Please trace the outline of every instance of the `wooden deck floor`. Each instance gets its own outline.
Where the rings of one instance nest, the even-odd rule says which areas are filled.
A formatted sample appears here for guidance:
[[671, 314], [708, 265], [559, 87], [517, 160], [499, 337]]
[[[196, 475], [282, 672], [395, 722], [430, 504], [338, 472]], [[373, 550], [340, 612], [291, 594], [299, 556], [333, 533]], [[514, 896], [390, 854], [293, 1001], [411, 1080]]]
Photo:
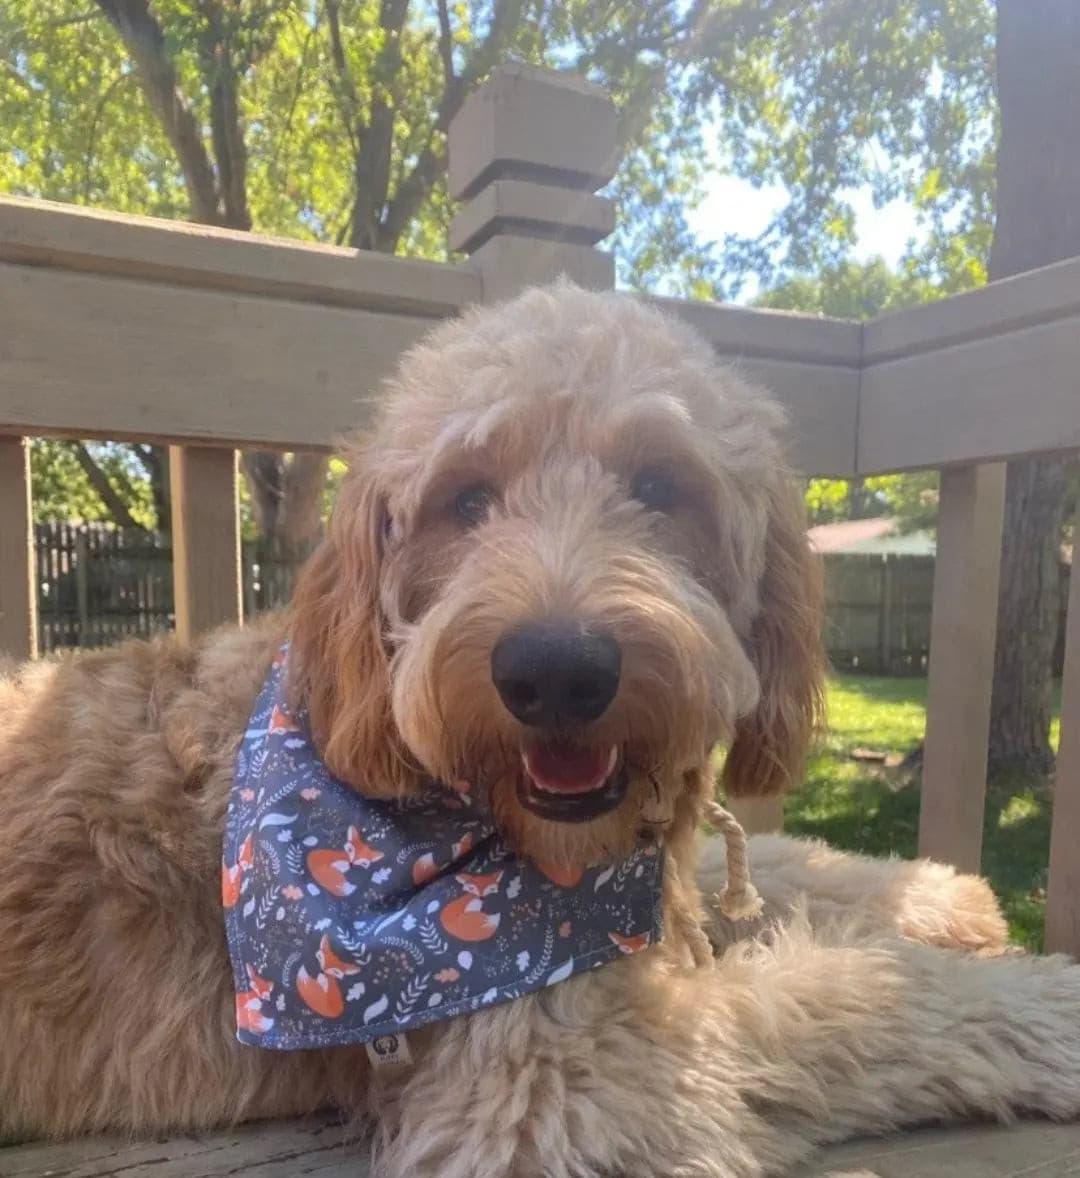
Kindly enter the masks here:
[[[312, 1174], [318, 1178], [365, 1178], [368, 1171], [363, 1147], [347, 1143], [335, 1119], [313, 1118], [304, 1121], [253, 1125], [229, 1132], [133, 1143], [112, 1139], [95, 1139], [56, 1145], [26, 1145], [0, 1149], [0, 1178], [161, 1178], [221, 1178], [243, 1174], [266, 1178], [295, 1178]], [[812, 1163], [798, 1168], [789, 1178], [1062, 1178], [1080, 1175], [1080, 1125], [1057, 1126], [1033, 1122], [1009, 1129], [983, 1127], [913, 1133], [892, 1140], [856, 1141], [830, 1150]]]

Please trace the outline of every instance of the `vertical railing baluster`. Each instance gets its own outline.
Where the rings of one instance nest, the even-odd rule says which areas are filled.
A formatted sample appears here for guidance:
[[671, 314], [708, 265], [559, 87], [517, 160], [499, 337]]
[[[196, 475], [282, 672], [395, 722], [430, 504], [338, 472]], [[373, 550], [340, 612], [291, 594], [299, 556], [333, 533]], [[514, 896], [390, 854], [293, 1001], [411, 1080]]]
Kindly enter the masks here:
[[1067, 615], [1060, 726], [1060, 741], [1055, 779], [1046, 922], [1046, 950], [1052, 952], [1066, 952], [1080, 958], [1080, 558], [1080, 510], [1078, 506], [1073, 531], [1073, 558]]
[[1003, 463], [947, 469], [942, 472], [932, 610], [926, 728], [919, 834], [919, 854], [974, 872], [980, 870], [991, 696], [993, 676], [1005, 479]]
[[30, 472], [28, 443], [19, 437], [0, 437], [0, 653], [22, 659], [34, 657], [37, 651], [37, 603]]
[[212, 447], [170, 447], [170, 470], [174, 595], [177, 636], [186, 641], [219, 624], [240, 621], [242, 614], [237, 468], [236, 450]]

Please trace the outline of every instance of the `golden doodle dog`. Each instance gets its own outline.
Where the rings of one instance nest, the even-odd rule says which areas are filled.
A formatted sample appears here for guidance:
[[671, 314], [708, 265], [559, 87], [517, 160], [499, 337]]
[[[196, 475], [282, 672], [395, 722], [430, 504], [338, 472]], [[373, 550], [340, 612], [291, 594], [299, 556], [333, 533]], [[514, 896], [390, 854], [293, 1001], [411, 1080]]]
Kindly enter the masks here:
[[[798, 779], [821, 697], [820, 587], [781, 454], [779, 410], [715, 361], [703, 340], [638, 300], [556, 285], [441, 326], [403, 360], [369, 440], [355, 448], [326, 539], [303, 574], [287, 616], [180, 645], [167, 639], [9, 669], [0, 697], [0, 1134], [160, 1133], [335, 1107], [373, 1126], [376, 1174], [467, 1178], [779, 1174], [825, 1142], [926, 1121], [1035, 1112], [1065, 1119], [1080, 1114], [1080, 969], [1064, 960], [1003, 956], [1005, 929], [985, 884], [930, 864], [875, 863], [784, 838], [751, 840], [751, 857], [767, 913], [743, 930], [714, 911], [725, 871], [720, 840], [709, 840], [699, 864], [697, 830], [713, 787], [710, 750], [728, 745], [722, 785], [729, 795], [770, 793]], [[624, 860], [646, 841], [663, 859], [663, 936], [621, 944], [615, 961], [463, 1016], [430, 1022], [410, 1035], [411, 1065], [374, 1071], [362, 1044], [278, 1051], [237, 1043], [237, 994], [222, 920], [222, 839], [239, 750], [255, 700], [288, 642], [287, 701], [269, 721], [289, 737], [301, 715], [324, 767], [365, 805], [401, 807], [436, 780], [482, 793], [492, 824], [512, 853], [573, 881], [594, 865]], [[294, 976], [327, 1018], [378, 980], [327, 933]], [[307, 867], [338, 898], [392, 861], [368, 830], [352, 830]], [[488, 936], [491, 898], [507, 881], [458, 873], [457, 906], [436, 935]], [[245, 843], [225, 868], [225, 901], [240, 906], [257, 856], [285, 859], [290, 830], [275, 843]], [[281, 1016], [270, 984], [253, 969], [239, 1005], [252, 1035]], [[722, 952], [702, 962], [696, 939], [703, 925]]]

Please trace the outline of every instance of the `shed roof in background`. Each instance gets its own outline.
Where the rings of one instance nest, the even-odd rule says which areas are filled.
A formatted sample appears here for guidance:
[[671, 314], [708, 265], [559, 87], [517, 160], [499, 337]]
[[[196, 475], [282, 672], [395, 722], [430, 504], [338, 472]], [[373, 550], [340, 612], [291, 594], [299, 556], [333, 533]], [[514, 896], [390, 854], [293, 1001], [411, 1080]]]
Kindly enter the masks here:
[[853, 554], [891, 556], [912, 556], [933, 557], [936, 550], [936, 539], [933, 532], [926, 530], [902, 533], [898, 529], [898, 521], [888, 517], [875, 517], [815, 526], [808, 530], [808, 537], [811, 547], [820, 554]]

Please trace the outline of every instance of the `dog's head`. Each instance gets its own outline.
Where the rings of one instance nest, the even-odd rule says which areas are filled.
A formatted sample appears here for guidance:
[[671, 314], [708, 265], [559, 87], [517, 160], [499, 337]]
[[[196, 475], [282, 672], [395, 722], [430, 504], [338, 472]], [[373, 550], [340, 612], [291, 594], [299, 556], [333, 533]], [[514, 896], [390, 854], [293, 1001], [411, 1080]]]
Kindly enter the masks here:
[[368, 795], [405, 794], [429, 774], [451, 785], [488, 791], [496, 821], [513, 846], [540, 859], [574, 865], [626, 853], [642, 826], [669, 822], [684, 784], [706, 764], [713, 745], [730, 744], [724, 773], [729, 794], [774, 793], [800, 774], [820, 692], [819, 577], [806, 545], [801, 508], [784, 468], [777, 435], [782, 419], [773, 403], [717, 364], [708, 346], [688, 329], [628, 296], [597, 295], [564, 285], [529, 293], [496, 309], [477, 310], [439, 328], [404, 358], [371, 436], [354, 450], [326, 539], [299, 581], [291, 621], [293, 691], [309, 711], [314, 738], [330, 770]]

